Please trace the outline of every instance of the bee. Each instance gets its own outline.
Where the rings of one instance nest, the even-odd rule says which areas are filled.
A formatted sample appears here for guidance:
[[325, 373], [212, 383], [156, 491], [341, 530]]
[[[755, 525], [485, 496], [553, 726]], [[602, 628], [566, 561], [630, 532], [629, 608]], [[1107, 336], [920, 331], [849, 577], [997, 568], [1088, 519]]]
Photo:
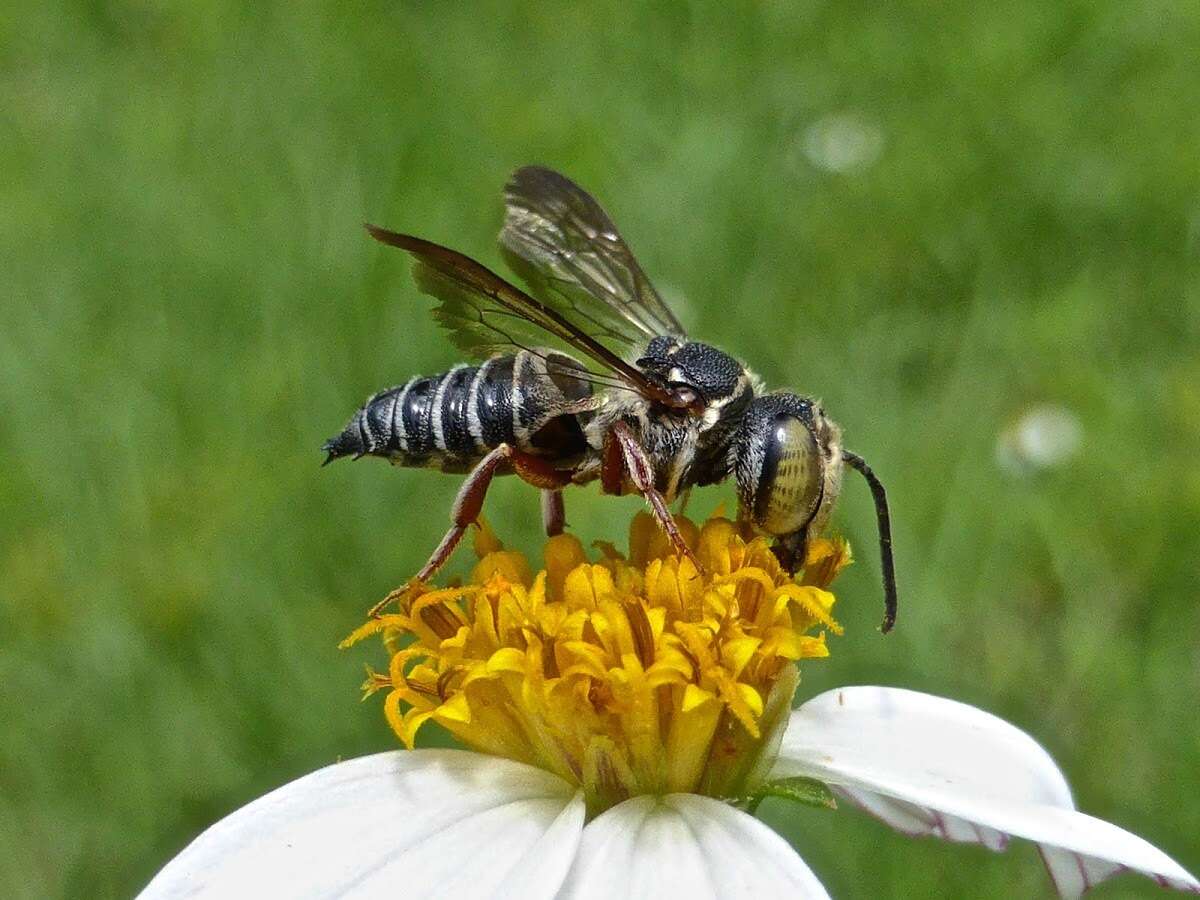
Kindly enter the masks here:
[[680, 533], [668, 507], [692, 488], [735, 479], [740, 519], [774, 539], [773, 548], [783, 567], [792, 572], [804, 564], [807, 542], [827, 527], [847, 466], [863, 475], [873, 495], [877, 517], [886, 613], [880, 630], [887, 633], [895, 623], [897, 601], [888, 505], [884, 486], [862, 457], [843, 448], [840, 430], [814, 398], [787, 392], [765, 392], [759, 379], [738, 360], [712, 345], [691, 340], [645, 274], [605, 210], [577, 184], [550, 169], [532, 166], [516, 170], [505, 188], [505, 219], [499, 238], [502, 254], [531, 290], [526, 292], [466, 255], [424, 239], [366, 225], [372, 238], [412, 255], [417, 289], [437, 301], [433, 314], [459, 349], [479, 364], [462, 363], [437, 376], [417, 377], [372, 395], [341, 431], [322, 446], [328, 458], [378, 456], [400, 465], [466, 475], [452, 508], [451, 526], [413, 582], [426, 582], [446, 561], [479, 515], [492, 478], [511, 473], [540, 490], [546, 534], [560, 534], [565, 523], [562, 490], [598, 480], [606, 494], [640, 493], [678, 553], [700, 566]]

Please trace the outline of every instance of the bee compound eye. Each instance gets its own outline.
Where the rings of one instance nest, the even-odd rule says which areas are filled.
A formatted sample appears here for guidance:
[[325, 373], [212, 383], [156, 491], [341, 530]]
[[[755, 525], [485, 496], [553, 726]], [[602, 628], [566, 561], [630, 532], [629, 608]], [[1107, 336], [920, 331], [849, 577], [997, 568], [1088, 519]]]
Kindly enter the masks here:
[[762, 465], [754, 494], [753, 512], [756, 523], [766, 532], [776, 535], [788, 534], [803, 528], [815, 514], [821, 498], [823, 477], [823, 460], [816, 440], [810, 429], [797, 417], [782, 413], [771, 420], [765, 438]]

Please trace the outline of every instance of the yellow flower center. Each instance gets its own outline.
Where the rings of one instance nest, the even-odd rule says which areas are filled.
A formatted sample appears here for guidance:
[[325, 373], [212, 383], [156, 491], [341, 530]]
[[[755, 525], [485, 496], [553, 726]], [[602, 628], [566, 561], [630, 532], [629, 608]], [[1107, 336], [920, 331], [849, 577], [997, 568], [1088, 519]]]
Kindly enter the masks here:
[[701, 576], [690, 560], [678, 558], [651, 518], [640, 512], [631, 523], [628, 559], [607, 544], [599, 544], [599, 560], [590, 563], [577, 539], [567, 534], [549, 539], [545, 547], [545, 569], [533, 576], [523, 555], [505, 550], [485, 527], [476, 539], [477, 563], [469, 585], [439, 589], [422, 589], [403, 595], [401, 612], [371, 619], [344, 642], [344, 647], [379, 632], [391, 657], [387, 674], [370, 674], [365, 691], [387, 690], [384, 708], [388, 722], [409, 749], [423, 723], [435, 721], [472, 749], [540, 766], [584, 788], [592, 814], [634, 795], [682, 791], [725, 797], [737, 796], [769, 764], [788, 714], [797, 679], [795, 660], [828, 656], [824, 631], [842, 631], [830, 614], [835, 597], [825, 589], [850, 559], [845, 541], [815, 540], [810, 545], [803, 574], [797, 579], [782, 571], [766, 540], [745, 535], [729, 519], [711, 518], [700, 529], [683, 518], [679, 524], [705, 571]]

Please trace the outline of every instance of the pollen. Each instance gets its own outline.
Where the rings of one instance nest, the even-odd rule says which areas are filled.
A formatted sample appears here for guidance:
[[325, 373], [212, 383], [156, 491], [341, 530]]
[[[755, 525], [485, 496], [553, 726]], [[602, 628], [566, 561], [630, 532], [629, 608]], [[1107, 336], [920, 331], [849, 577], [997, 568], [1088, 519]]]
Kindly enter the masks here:
[[591, 558], [573, 535], [553, 536], [544, 547], [544, 567], [534, 575], [524, 555], [506, 550], [485, 525], [475, 539], [478, 562], [467, 585], [444, 588], [422, 587], [400, 594], [400, 611], [370, 619], [342, 643], [344, 647], [379, 633], [389, 657], [386, 672], [369, 673], [365, 693], [383, 692], [385, 719], [410, 750], [425, 723], [436, 722], [470, 749], [540, 766], [583, 788], [592, 815], [636, 794], [690, 792], [725, 798], [736, 796], [767, 766], [787, 718], [798, 677], [796, 661], [828, 656], [826, 635], [842, 633], [831, 613], [835, 598], [827, 588], [851, 557], [844, 540], [812, 540], [799, 577], [783, 572], [766, 540], [746, 533], [736, 523], [716, 516], [699, 527], [681, 517], [678, 524], [704, 571], [672, 553], [671, 545], [648, 514], [639, 513], [631, 522], [626, 556], [609, 543], [598, 543]]

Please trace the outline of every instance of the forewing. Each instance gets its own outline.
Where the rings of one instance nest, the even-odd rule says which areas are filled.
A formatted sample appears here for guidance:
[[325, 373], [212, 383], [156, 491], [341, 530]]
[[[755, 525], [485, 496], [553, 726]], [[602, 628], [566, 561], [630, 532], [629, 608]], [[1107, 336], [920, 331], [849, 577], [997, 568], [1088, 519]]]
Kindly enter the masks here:
[[649, 338], [661, 335], [684, 336], [683, 327], [655, 290], [609, 216], [592, 197], [564, 175], [542, 167], [530, 166], [516, 170], [505, 189], [506, 219], [498, 239], [510, 264], [536, 291], [573, 320], [587, 323], [606, 337], [632, 345], [644, 345]]
[[480, 263], [456, 251], [417, 237], [400, 234], [368, 224], [367, 229], [376, 240], [409, 252], [415, 259], [413, 276], [420, 291], [440, 301], [433, 316], [449, 331], [453, 343], [466, 353], [478, 358], [521, 349], [539, 353], [549, 340], [585, 357], [589, 364], [578, 370], [557, 363], [555, 367], [587, 380], [616, 387], [627, 387], [653, 399], [668, 399], [666, 391], [595, 338], [572, 323], [557, 310], [520, 290]]

